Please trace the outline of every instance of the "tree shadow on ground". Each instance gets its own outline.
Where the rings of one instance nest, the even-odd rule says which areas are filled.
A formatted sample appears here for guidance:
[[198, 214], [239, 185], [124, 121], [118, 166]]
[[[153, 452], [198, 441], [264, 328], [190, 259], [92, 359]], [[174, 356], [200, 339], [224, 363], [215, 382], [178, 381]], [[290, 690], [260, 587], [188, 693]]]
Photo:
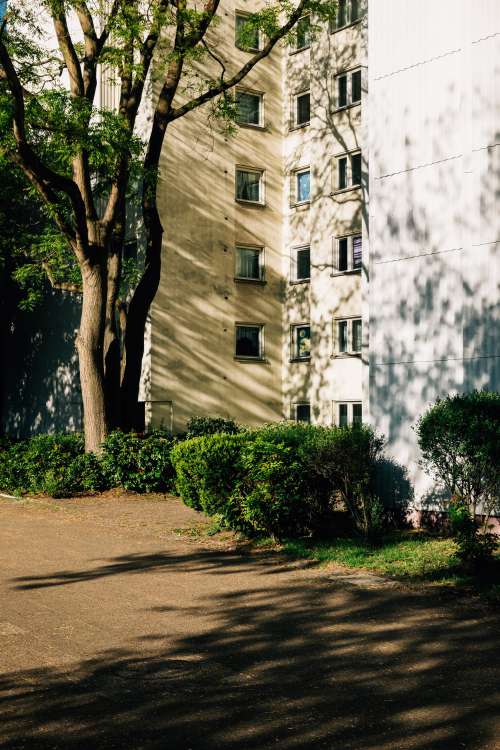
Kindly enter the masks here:
[[[166, 618], [160, 631], [137, 638], [137, 648], [108, 650], [79, 663], [6, 674], [0, 680], [0, 736], [6, 749], [170, 748], [180, 750], [290, 749], [295, 748], [410, 750], [494, 750], [498, 745], [500, 636], [494, 615], [444, 606], [439, 598], [395, 589], [343, 587], [334, 579], [314, 578], [306, 572], [277, 579], [266, 575], [281, 568], [235, 553], [198, 552], [172, 555], [123, 556], [91, 571], [66, 571], [32, 580], [39, 586], [50, 580], [76, 584], [99, 576], [139, 574], [164, 567], [173, 572], [198, 572], [207, 577], [195, 604], [181, 604], [165, 588], [165, 605], [144, 608], [144, 617]], [[223, 572], [244, 574], [236, 589], [214, 587], [208, 577]], [[169, 623], [174, 615], [185, 623], [185, 634], [172, 637]], [[244, 578], [251, 567], [253, 578]]]

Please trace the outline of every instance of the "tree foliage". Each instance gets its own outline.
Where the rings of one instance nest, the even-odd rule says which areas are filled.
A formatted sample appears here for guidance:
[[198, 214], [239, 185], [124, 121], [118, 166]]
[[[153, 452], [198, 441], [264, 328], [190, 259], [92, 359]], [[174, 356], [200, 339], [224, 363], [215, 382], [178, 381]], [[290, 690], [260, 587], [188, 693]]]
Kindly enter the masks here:
[[[333, 17], [335, 0], [271, 0], [250, 15], [241, 30], [239, 44], [249, 50], [246, 62], [231, 63], [219, 52], [221, 12], [218, 0], [205, 0], [201, 6], [187, 0], [42, 0], [34, 6], [31, 0], [10, 0], [0, 31], [0, 156], [20, 168], [43, 203], [52, 225], [32, 239], [30, 261], [18, 274], [18, 281], [27, 288], [39, 289], [41, 272], [56, 286], [82, 290], [82, 317], [77, 341], [83, 397], [86, 449], [99, 450], [108, 431], [115, 425], [135, 427], [146, 318], [159, 284], [163, 228], [156, 202], [160, 158], [169, 125], [205, 104], [209, 121], [231, 128], [236, 113], [231, 91], [278, 43], [288, 41], [300, 17], [311, 13], [319, 23]], [[127, 237], [127, 208], [133, 196], [139, 203], [144, 250], [140, 268], [124, 263], [123, 250]], [[96, 94], [103, 81], [115, 91], [117, 106], [105, 107]], [[256, 29], [263, 36], [261, 50], [250, 52], [250, 41]], [[142, 116], [151, 108], [150, 120]]]
[[421, 464], [425, 471], [448, 490], [451, 498], [460, 498], [467, 506], [473, 519], [478, 511], [488, 516], [500, 508], [500, 396], [499, 392], [474, 391], [469, 393], [450, 396], [436, 402], [417, 422], [416, 431], [422, 456]]

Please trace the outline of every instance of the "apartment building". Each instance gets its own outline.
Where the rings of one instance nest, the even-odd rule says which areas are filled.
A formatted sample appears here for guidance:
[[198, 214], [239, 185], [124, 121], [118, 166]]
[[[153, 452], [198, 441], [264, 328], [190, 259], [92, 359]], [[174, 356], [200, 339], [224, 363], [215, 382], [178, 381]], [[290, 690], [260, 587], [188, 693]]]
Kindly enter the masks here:
[[[194, 112], [173, 128], [163, 157], [163, 185], [159, 192], [162, 220], [166, 229], [162, 282], [152, 310], [146, 401], [150, 421], [181, 431], [192, 414], [225, 414], [250, 425], [285, 418], [328, 424], [361, 421], [363, 408], [362, 381], [366, 357], [362, 329], [363, 244], [366, 238], [366, 161], [363, 156], [364, 133], [363, 100], [366, 90], [367, 18], [359, 1], [340, 2], [336, 24], [319, 26], [307, 15], [299, 23], [290, 46], [278, 48], [252, 72], [235, 94], [238, 107], [238, 131], [230, 137], [207, 125], [207, 110]], [[229, 69], [239, 67], [252, 54], [238, 45], [238, 28], [257, 2], [227, 0], [216, 35], [217, 51]], [[264, 42], [256, 35], [254, 50]]]
[[[421, 413], [441, 395], [479, 388], [500, 389], [499, 263], [500, 215], [500, 3], [496, 0], [400, 0], [339, 0], [337, 22], [330, 28], [303, 17], [290, 45], [277, 48], [237, 88], [238, 124], [235, 136], [225, 135], [209, 117], [209, 107], [195, 111], [170, 129], [162, 158], [159, 201], [165, 233], [161, 285], [151, 310], [142, 394], [149, 423], [180, 431], [192, 415], [224, 414], [248, 425], [288, 418], [326, 424], [368, 421], [385, 435], [394, 470], [414, 484], [417, 503], [433, 503], [433, 490], [418, 469], [418, 449], [412, 427]], [[21, 435], [41, 430], [81, 428], [74, 336], [78, 315], [73, 302], [54, 294], [31, 331], [21, 324], [11, 336], [13, 360], [6, 382], [6, 430]], [[229, 70], [238, 68], [252, 54], [238, 45], [238, 27], [264, 0], [224, 0], [216, 35], [217, 51]]]

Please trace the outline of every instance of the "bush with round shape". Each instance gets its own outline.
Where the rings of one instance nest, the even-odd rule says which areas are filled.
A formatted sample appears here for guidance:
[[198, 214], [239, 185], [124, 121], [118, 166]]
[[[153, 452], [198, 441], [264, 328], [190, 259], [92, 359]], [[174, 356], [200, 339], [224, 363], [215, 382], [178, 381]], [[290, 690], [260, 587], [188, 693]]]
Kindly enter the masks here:
[[197, 510], [201, 510], [210, 515], [218, 515], [225, 524], [237, 529], [242, 529], [243, 521], [240, 508], [234, 497], [234, 491], [241, 478], [240, 456], [242, 447], [249, 438], [250, 433], [244, 432], [236, 434], [217, 433], [180, 442], [172, 451], [172, 461], [176, 474], [176, 488], [185, 504]]
[[100, 461], [106, 481], [109, 486], [118, 487], [141, 493], [148, 492], [167, 492], [172, 490], [174, 485], [174, 472], [170, 458], [171, 451], [176, 441], [170, 434], [158, 431], [147, 434], [128, 433], [116, 431], [108, 436], [103, 444], [103, 448]]
[[[425, 471], [448, 490], [450, 496], [445, 508], [449, 514], [452, 532], [456, 539], [461, 560], [467, 566], [481, 566], [491, 558], [497, 542], [488, 530], [489, 519], [492, 514], [500, 512], [500, 392], [473, 391], [469, 393], [450, 396], [436, 402], [419, 420], [415, 427], [422, 456], [421, 464]], [[483, 515], [482, 530], [476, 519], [479, 513]]]
[[242, 476], [234, 492], [235, 505], [240, 505], [244, 522], [256, 534], [266, 535], [279, 539], [313, 533], [318, 530], [325, 521], [330, 511], [331, 495], [329, 482], [315, 471], [313, 457], [324, 432], [324, 428], [298, 423], [285, 422], [267, 426], [255, 432], [242, 448], [241, 461]]
[[450, 497], [457, 496], [467, 503], [472, 517], [481, 512], [487, 517], [500, 509], [500, 392], [474, 391], [469, 393], [450, 396], [436, 402], [417, 422], [416, 431], [422, 456], [421, 464], [425, 471], [449, 491]]

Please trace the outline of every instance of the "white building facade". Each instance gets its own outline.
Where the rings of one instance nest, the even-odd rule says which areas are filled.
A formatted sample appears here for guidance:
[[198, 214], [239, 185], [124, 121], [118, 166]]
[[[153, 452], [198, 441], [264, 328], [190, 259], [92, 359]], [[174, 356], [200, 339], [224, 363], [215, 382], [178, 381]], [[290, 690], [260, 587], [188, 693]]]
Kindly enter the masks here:
[[500, 7], [498, 0], [372, 0], [369, 10], [369, 143], [370, 185], [369, 215], [370, 239], [368, 304], [366, 314], [369, 337], [369, 420], [388, 438], [388, 449], [395, 461], [407, 468], [415, 488], [416, 504], [432, 504], [433, 490], [418, 468], [418, 447], [412, 425], [435, 400], [450, 393], [481, 389], [500, 389]]

